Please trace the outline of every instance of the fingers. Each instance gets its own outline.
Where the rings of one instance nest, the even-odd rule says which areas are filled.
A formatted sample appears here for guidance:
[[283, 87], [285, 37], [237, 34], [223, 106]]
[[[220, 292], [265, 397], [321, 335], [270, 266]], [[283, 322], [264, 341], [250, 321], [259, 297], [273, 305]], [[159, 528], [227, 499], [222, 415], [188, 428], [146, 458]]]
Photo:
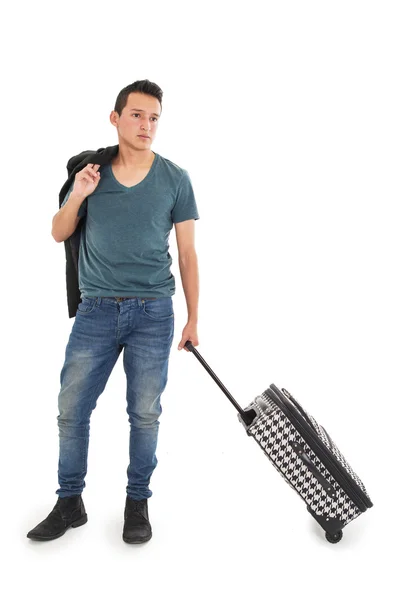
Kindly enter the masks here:
[[100, 174], [98, 170], [101, 165], [97, 164], [89, 163], [84, 168], [82, 171], [83, 175], [83, 179], [87, 175], [87, 179], [96, 182], [100, 179]]

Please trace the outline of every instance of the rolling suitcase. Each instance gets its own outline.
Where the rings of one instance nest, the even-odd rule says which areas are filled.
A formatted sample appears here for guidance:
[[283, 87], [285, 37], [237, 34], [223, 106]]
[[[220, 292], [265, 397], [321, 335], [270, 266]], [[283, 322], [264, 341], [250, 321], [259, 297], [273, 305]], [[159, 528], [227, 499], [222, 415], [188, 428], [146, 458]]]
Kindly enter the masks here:
[[222, 390], [237, 410], [239, 419], [245, 429], [247, 434], [255, 439], [275, 467], [286, 481], [305, 502], [309, 512], [324, 530], [326, 539], [331, 543], [337, 543], [342, 539], [344, 527], [373, 505], [363, 484], [339, 450], [324, 428], [315, 421], [283, 387], [281, 391], [273, 384], [244, 409], [235, 400], [189, 340], [184, 346], [193, 353]]

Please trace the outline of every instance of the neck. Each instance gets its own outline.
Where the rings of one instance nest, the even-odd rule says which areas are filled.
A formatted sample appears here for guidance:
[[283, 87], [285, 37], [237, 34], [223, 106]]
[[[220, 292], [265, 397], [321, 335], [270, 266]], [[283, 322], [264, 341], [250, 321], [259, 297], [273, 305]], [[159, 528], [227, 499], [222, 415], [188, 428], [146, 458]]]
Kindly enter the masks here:
[[112, 163], [127, 169], [130, 168], [146, 166], [150, 164], [154, 159], [154, 152], [150, 149], [144, 149], [142, 150], [127, 146], [120, 141], [119, 144], [119, 148], [118, 152], [114, 158]]

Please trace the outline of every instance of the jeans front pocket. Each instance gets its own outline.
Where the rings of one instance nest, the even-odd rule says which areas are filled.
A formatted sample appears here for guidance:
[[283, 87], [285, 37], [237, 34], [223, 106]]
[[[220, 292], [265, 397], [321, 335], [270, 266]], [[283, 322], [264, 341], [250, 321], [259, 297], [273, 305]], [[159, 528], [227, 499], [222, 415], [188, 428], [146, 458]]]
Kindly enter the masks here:
[[165, 297], [163, 298], [158, 298], [151, 300], [143, 299], [143, 313], [150, 318], [154, 320], [161, 320], [170, 319], [174, 317], [172, 297]]
[[88, 314], [92, 312], [93, 311], [97, 304], [97, 297], [83, 297], [78, 305], [77, 310], [79, 313], [84, 314]]

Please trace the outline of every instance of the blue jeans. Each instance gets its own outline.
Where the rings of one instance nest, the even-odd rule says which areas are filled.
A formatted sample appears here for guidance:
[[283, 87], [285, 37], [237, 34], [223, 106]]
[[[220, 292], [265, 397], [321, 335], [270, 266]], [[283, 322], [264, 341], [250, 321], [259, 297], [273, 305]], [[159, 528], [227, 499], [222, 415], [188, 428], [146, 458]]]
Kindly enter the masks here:
[[59, 431], [58, 497], [64, 497], [81, 494], [85, 485], [89, 439], [90, 416], [120, 354], [124, 348], [123, 363], [127, 381], [126, 400], [130, 426], [129, 457], [127, 495], [137, 500], [148, 498], [152, 495], [149, 485], [151, 476], [157, 464], [156, 452], [159, 423], [158, 419], [162, 411], [160, 397], [167, 383], [169, 357], [174, 334], [174, 319], [172, 296], [154, 299], [130, 298], [122, 299], [98, 297], [85, 297], [79, 305], [66, 349], [65, 360], [60, 376], [61, 388], [58, 399], [59, 414], [57, 418]]

